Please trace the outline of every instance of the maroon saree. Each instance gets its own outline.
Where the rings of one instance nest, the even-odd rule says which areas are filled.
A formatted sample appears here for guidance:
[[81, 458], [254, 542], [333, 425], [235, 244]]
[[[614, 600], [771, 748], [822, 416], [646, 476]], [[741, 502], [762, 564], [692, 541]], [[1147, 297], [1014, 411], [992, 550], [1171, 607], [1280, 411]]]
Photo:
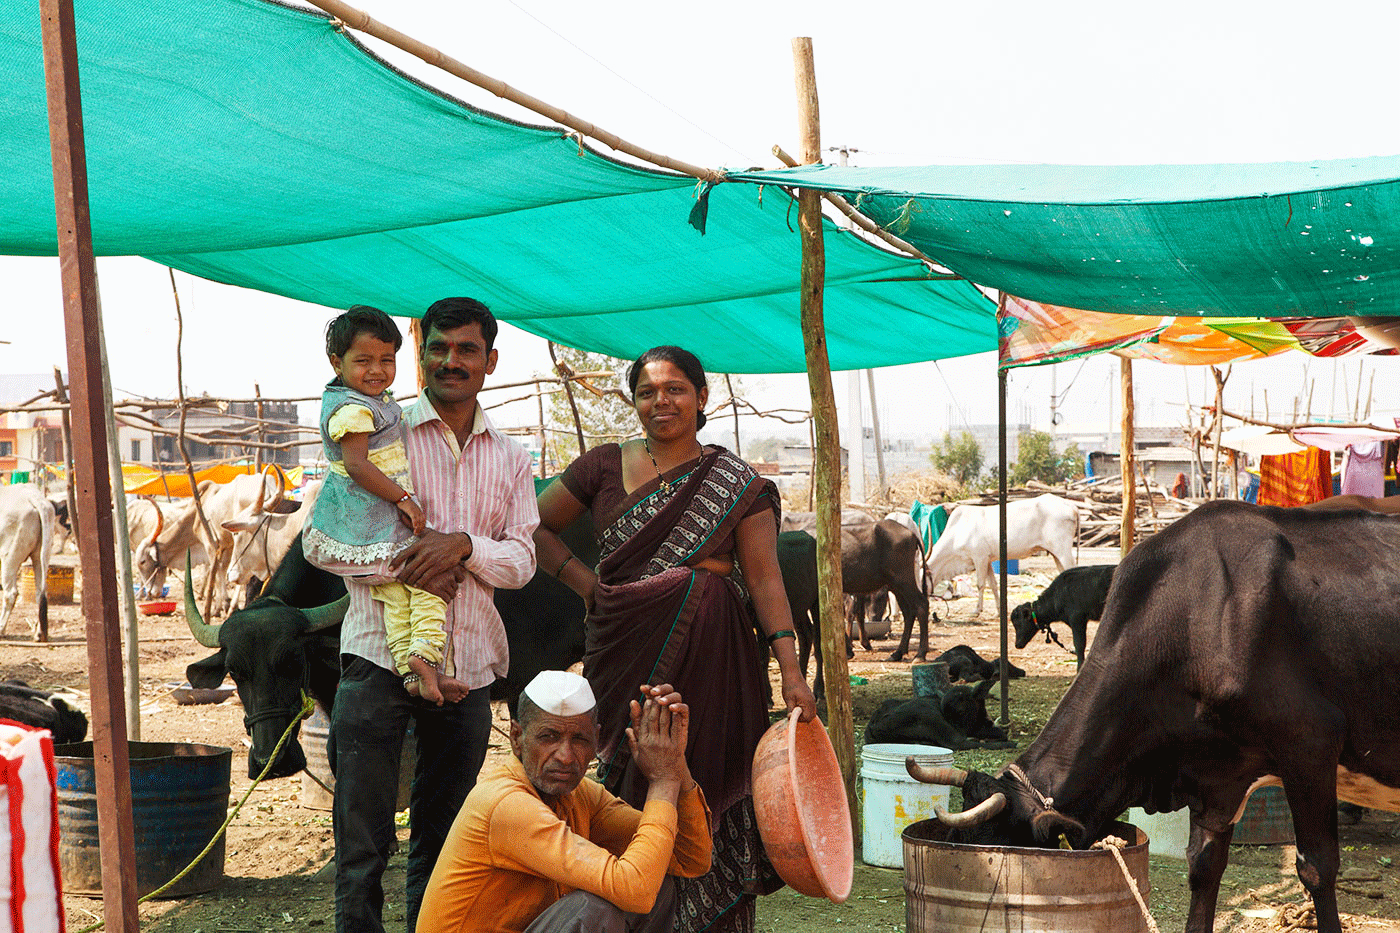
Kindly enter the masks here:
[[680, 882], [677, 930], [751, 931], [754, 924], [754, 895], [781, 887], [765, 857], [753, 818], [750, 777], [754, 749], [769, 723], [767, 678], [746, 591], [737, 569], [729, 578], [694, 567], [709, 556], [732, 554], [737, 526], [763, 496], [770, 496], [777, 521], [777, 493], [743, 461], [723, 449], [711, 448], [667, 490], [657, 480], [644, 485], [624, 500], [620, 516], [601, 533], [601, 558], [595, 604], [587, 623], [584, 672], [597, 697], [600, 720], [598, 777], [609, 790], [639, 809], [645, 801], [646, 783], [631, 760], [625, 734], [629, 701], [639, 697], [639, 685], [671, 683], [691, 707], [687, 761], [711, 808], [715, 830], [712, 872], [697, 880]]

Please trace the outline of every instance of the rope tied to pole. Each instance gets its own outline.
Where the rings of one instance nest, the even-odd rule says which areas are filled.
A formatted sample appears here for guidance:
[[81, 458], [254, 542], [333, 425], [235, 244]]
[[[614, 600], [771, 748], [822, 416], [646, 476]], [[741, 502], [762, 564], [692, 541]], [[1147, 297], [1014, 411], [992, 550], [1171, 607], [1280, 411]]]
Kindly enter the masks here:
[[[161, 895], [191, 872], [212, 850], [215, 845], [224, 834], [253, 792], [263, 780], [280, 755], [283, 748], [297, 726], [314, 712], [315, 702], [303, 691], [301, 695], [302, 701], [298, 715], [294, 716], [269, 757], [266, 765], [238, 802], [229, 812], [224, 821], [205, 847], [184, 869], [160, 887], [139, 898], [137, 903], [143, 903]], [[79, 930], [75, 933], [91, 933], [104, 927], [107, 922], [103, 919]]]

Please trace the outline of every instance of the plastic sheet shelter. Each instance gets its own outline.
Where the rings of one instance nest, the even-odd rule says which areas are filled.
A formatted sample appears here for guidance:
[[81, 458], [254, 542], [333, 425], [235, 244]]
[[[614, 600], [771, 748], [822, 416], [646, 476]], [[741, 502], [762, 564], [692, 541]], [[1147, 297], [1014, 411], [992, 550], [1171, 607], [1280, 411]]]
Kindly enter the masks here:
[[[417, 316], [436, 298], [464, 293], [483, 299], [504, 320], [561, 343], [628, 358], [657, 343], [685, 341], [716, 372], [779, 372], [805, 369], [799, 319], [800, 246], [793, 200], [779, 188], [721, 184], [708, 199], [710, 217], [704, 236], [687, 223], [697, 195], [696, 180], [614, 161], [557, 127], [526, 126], [473, 108], [394, 70], [323, 15], [258, 0], [76, 0], [76, 9], [94, 244], [98, 255], [141, 255], [203, 277], [338, 308], [368, 302], [396, 315]], [[831, 224], [827, 225], [825, 315], [830, 360], [835, 369], [886, 365], [969, 354], [995, 348], [995, 309], [970, 283], [933, 279], [920, 262], [890, 254]], [[53, 255], [57, 247], [38, 8], [11, 2], [0, 11], [0, 254]]]
[[1091, 311], [1145, 315], [1256, 318], [1400, 315], [1400, 155], [1377, 158], [1270, 164], [1119, 166], [1012, 165], [899, 168], [816, 167], [730, 174], [733, 180], [814, 188], [844, 193], [872, 218], [957, 273], [982, 285], [1038, 302]]

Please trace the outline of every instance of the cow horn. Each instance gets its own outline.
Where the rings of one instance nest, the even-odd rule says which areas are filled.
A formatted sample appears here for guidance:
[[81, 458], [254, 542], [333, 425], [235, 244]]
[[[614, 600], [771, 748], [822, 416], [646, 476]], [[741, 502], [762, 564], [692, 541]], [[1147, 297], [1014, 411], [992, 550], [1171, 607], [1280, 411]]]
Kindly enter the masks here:
[[265, 471], [261, 477], [258, 486], [257, 498], [252, 509], [252, 515], [256, 516], [261, 514], [264, 510], [265, 488]]
[[952, 828], [967, 828], [979, 825], [993, 818], [1003, 810], [1006, 804], [1006, 796], [998, 792], [969, 810], [958, 813], [950, 813], [940, 806], [935, 808], [937, 818], [941, 823]]
[[308, 608], [301, 610], [309, 623], [305, 631], [309, 633], [319, 631], [342, 623], [350, 602], [350, 598], [348, 594], [334, 602], [317, 607]]
[[217, 649], [221, 646], [219, 636], [219, 626], [206, 623], [203, 619], [196, 602], [192, 580], [191, 559], [187, 552], [184, 585], [185, 614], [187, 623], [196, 641], [205, 647]]
[[156, 514], [156, 521], [155, 528], [148, 537], [141, 542], [137, 552], [138, 554], [146, 548], [154, 545], [163, 529], [164, 521], [164, 517], [163, 513], [152, 496], [142, 496], [142, 498], [149, 502]]
[[909, 755], [906, 759], [906, 769], [910, 776], [924, 783], [937, 784], [962, 787], [968, 776], [968, 772], [960, 769], [945, 767], [927, 768], [917, 763], [915, 757]]

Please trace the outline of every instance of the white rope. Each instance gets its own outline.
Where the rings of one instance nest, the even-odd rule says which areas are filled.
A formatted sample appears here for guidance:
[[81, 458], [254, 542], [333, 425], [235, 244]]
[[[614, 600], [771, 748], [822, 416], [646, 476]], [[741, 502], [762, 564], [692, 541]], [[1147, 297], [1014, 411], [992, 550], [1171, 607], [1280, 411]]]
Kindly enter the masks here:
[[1143, 899], [1121, 853], [1121, 849], [1129, 844], [1121, 838], [1109, 836], [1093, 844], [1090, 849], [1105, 849], [1112, 853], [1142, 914], [1150, 933], [1159, 933], [1158, 928]]

